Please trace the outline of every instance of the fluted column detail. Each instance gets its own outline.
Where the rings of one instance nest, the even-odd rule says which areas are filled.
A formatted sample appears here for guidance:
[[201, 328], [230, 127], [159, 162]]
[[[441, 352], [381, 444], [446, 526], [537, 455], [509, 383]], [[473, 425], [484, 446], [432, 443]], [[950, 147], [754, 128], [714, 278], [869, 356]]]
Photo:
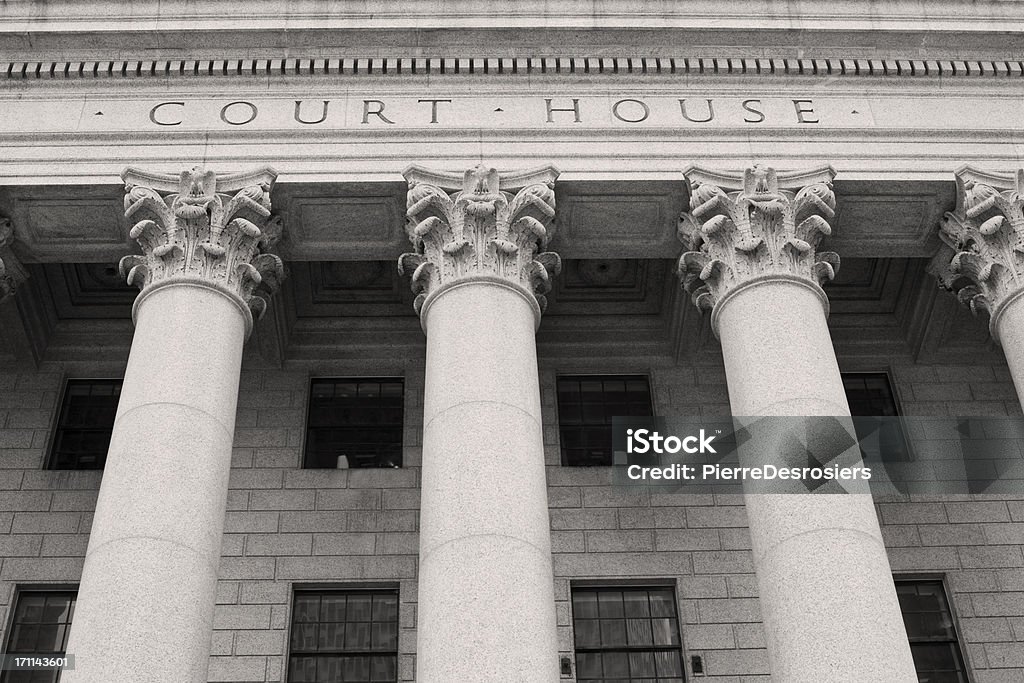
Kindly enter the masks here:
[[552, 276], [560, 270], [558, 256], [544, 251], [551, 234], [556, 171], [549, 167], [530, 172], [503, 174], [480, 166], [460, 174], [409, 168], [408, 225], [414, 252], [401, 256], [399, 270], [411, 274], [416, 304], [427, 339], [420, 521], [417, 666], [416, 679], [421, 683], [449, 683], [453, 681], [555, 683], [559, 678], [550, 535], [535, 334]]
[[0, 217], [0, 303], [13, 296], [17, 288], [26, 278], [26, 273], [11, 248], [14, 240], [13, 224], [9, 218]]
[[[832, 169], [786, 174], [756, 166], [739, 175], [692, 169], [685, 173], [690, 185], [690, 211], [682, 217], [680, 235], [686, 250], [680, 260], [679, 274], [699, 307], [712, 310], [712, 321], [722, 347], [732, 414], [740, 425], [754, 425], [763, 417], [846, 416], [850, 413], [826, 321], [828, 302], [821, 284], [834, 275], [840, 259], [833, 253], [817, 251], [822, 238], [830, 234], [836, 202], [831, 186]], [[917, 680], [885, 549], [870, 493], [865, 486], [847, 494], [770, 494], [748, 491], [745, 500], [773, 680], [796, 683], [849, 680], [876, 683], [912, 683]], [[745, 465], [783, 465], [769, 449], [750, 446], [739, 451]]]
[[76, 668], [61, 675], [64, 683], [103, 683], [144, 680], [148, 683], [206, 683], [243, 345], [269, 293], [282, 275], [280, 259], [261, 250], [276, 237], [270, 217], [269, 188], [275, 177], [272, 171], [222, 176], [196, 168], [175, 176], [128, 170], [123, 174], [126, 184], [125, 211], [144, 254], [123, 258], [121, 267], [129, 281], [141, 287], [133, 311], [135, 330], [90, 536], [68, 648], [76, 657]]
[[946, 213], [940, 225], [939, 235], [945, 246], [933, 260], [930, 269], [943, 287], [950, 290], [976, 314], [987, 311], [991, 335], [1003, 348], [1020, 399], [1024, 402], [1024, 169], [1005, 174], [985, 172], [964, 166], [956, 172], [957, 204], [954, 211]]

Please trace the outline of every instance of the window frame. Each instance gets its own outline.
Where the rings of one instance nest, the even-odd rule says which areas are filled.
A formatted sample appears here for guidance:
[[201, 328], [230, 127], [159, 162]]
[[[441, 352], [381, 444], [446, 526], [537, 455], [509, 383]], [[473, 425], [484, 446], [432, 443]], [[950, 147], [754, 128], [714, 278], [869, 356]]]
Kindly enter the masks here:
[[[589, 653], [620, 652], [630, 653], [635, 652], [678, 652], [680, 657], [681, 679], [686, 683], [691, 679], [692, 674], [689, 670], [687, 654], [682, 626], [682, 611], [680, 607], [679, 589], [676, 580], [628, 579], [610, 582], [605, 580], [570, 580], [568, 605], [570, 625], [572, 630], [573, 675], [576, 680], [580, 679], [577, 656], [579, 652]], [[611, 648], [577, 648], [576, 619], [573, 596], [576, 591], [631, 591], [671, 590], [678, 645], [672, 646], [654, 646], [647, 648], [632, 648], [628, 646]]]
[[[900, 395], [898, 390], [898, 386], [889, 370], [874, 370], [840, 371], [841, 381], [847, 377], [860, 376], [880, 376], [885, 378], [892, 397], [895, 415], [891, 416], [899, 423], [900, 434], [904, 447], [905, 458], [892, 462], [912, 462], [916, 460], [912, 443], [908, 436], [908, 430], [902, 419], [904, 414]], [[883, 417], [881, 416], [862, 416], [852, 415], [851, 409], [851, 417], [855, 418], [862, 417]], [[846, 390], [844, 385], [844, 398], [846, 398]]]
[[[104, 455], [104, 467], [89, 469], [79, 468], [56, 468], [56, 449], [64, 408], [64, 404], [71, 383], [86, 383], [115, 382], [120, 383], [118, 401], [123, 390], [124, 377], [71, 377], [65, 376], [62, 380], [61, 388], [52, 419], [46, 446], [45, 457], [43, 465], [44, 470], [63, 472], [82, 471], [104, 471], [106, 459]], [[116, 422], [116, 408], [115, 410], [115, 421], [111, 426], [111, 435]]]
[[[951, 641], [947, 640], [937, 641], [922, 640], [917, 642], [955, 642], [957, 654], [962, 665], [965, 679], [968, 683], [975, 683], [976, 680], [968, 658], [962, 635], [963, 631], [960, 624], [959, 612], [956, 608], [952, 590], [949, 584], [947, 574], [917, 573], [902, 573], [893, 575], [894, 592], [898, 583], [934, 583], [940, 585], [949, 610], [949, 614], [955, 640]], [[913, 644], [908, 633], [908, 645]], [[901, 620], [903, 615], [901, 607]]]
[[568, 378], [585, 379], [611, 379], [620, 378], [624, 380], [631, 378], [643, 378], [647, 383], [650, 413], [647, 417], [652, 417], [657, 414], [655, 384], [652, 374], [649, 370], [638, 370], [634, 371], [596, 373], [592, 372], [554, 372], [554, 405], [556, 429], [558, 436], [558, 463], [560, 467], [581, 468], [614, 467], [614, 453], [612, 453], [612, 461], [607, 464], [570, 464], [565, 457], [562, 435], [562, 407], [558, 398], [558, 383], [560, 379]]
[[[18, 604], [23, 595], [40, 594], [46, 595], [64, 593], [73, 594], [77, 606], [77, 599], [79, 591], [79, 584], [42, 584], [16, 584], [12, 593], [12, 599], [8, 607], [7, 614], [0, 640], [0, 655], [21, 654], [10, 650]], [[0, 671], [0, 682], [7, 683], [8, 671]], [[69, 628], [74, 624], [74, 613], [72, 619], [66, 624]], [[55, 680], [59, 683], [61, 676], [59, 672]]]
[[402, 432], [400, 449], [401, 463], [397, 468], [380, 467], [368, 468], [349, 467], [348, 469], [405, 469], [406, 430], [407, 422], [408, 383], [405, 374], [397, 374], [369, 375], [355, 375], [351, 376], [341, 375], [308, 375], [306, 379], [306, 399], [304, 407], [302, 441], [301, 439], [299, 470], [334, 470], [338, 468], [322, 467], [307, 467], [307, 460], [310, 429], [309, 424], [313, 405], [312, 396], [314, 384], [321, 381], [339, 382], [344, 381], [354, 382], [371, 381], [376, 382], [397, 381], [402, 384]]
[[[367, 583], [294, 583], [289, 586], [290, 597], [288, 602], [287, 619], [287, 630], [285, 634], [285, 648], [282, 677], [282, 683], [290, 681], [293, 652], [291, 642], [294, 625], [296, 597], [303, 593], [313, 593], [321, 595], [329, 593], [369, 593], [373, 594], [392, 593], [396, 596], [396, 625], [397, 629], [395, 644], [396, 681], [400, 680], [402, 630], [401, 611], [401, 591], [399, 583], [395, 582]], [[317, 653], [301, 653], [296, 656], [318, 656]], [[360, 651], [349, 654], [360, 656], [365, 653]], [[344, 656], [331, 652], [325, 656]], [[383, 656], [379, 651], [376, 656]]]

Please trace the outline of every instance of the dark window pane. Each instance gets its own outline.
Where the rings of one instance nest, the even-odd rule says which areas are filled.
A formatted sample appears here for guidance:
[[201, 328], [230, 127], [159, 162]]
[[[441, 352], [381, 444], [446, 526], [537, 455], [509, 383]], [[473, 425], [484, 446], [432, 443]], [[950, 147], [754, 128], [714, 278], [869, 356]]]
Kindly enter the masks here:
[[629, 674], [629, 657], [627, 652], [607, 652], [602, 655], [603, 666], [603, 670], [605, 678], [627, 678]]
[[601, 647], [600, 621], [595, 619], [581, 619], [576, 621], [575, 628], [576, 642], [578, 647], [597, 648]]
[[626, 626], [624, 620], [612, 619], [600, 619], [601, 641], [602, 647], [626, 647]]
[[602, 676], [601, 655], [598, 653], [578, 653], [576, 658], [577, 664], [577, 677], [580, 679], [598, 679]]
[[633, 678], [652, 678], [656, 675], [655, 662], [655, 653], [651, 652], [637, 652], [629, 654], [630, 669], [630, 673]]
[[48, 461], [48, 469], [102, 469], [106, 458], [120, 394], [121, 379], [93, 380], [73, 379], [67, 381]]
[[671, 589], [625, 588], [582, 588], [572, 590], [573, 619], [578, 681], [594, 683], [664, 683], [672, 681], [682, 682], [682, 659], [674, 593]]
[[316, 651], [318, 647], [318, 624], [295, 623], [292, 630], [291, 645], [293, 651]]
[[[288, 682], [313, 681], [393, 682], [397, 680], [398, 620], [398, 597], [396, 591], [330, 590], [321, 592], [307, 591], [296, 592], [294, 601]], [[299, 653], [317, 653], [316, 658]]]
[[366, 622], [350, 622], [346, 625], [345, 634], [344, 649], [351, 650], [365, 651], [371, 649], [371, 636], [370, 623]]
[[596, 618], [599, 616], [597, 602], [597, 593], [590, 591], [574, 591], [572, 597], [574, 617], [582, 619]]
[[319, 634], [318, 649], [322, 651], [325, 650], [341, 650], [345, 649], [345, 641], [346, 625], [343, 623], [324, 623], [319, 626]]
[[642, 646], [649, 647], [654, 644], [652, 632], [652, 627], [650, 619], [630, 619], [626, 620], [628, 644], [631, 646]]
[[665, 646], [678, 644], [678, 631], [675, 619], [661, 618], [656, 618], [652, 620], [652, 627], [654, 642], [657, 645]]
[[649, 416], [653, 414], [649, 383], [647, 378], [642, 376], [560, 376], [557, 381], [557, 392], [562, 464], [570, 466], [610, 466], [613, 462], [611, 435], [612, 418], [618, 416]]
[[952, 613], [942, 583], [938, 581], [913, 581], [901, 580], [896, 583], [897, 592], [907, 631], [915, 666], [920, 680], [930, 683], [966, 683], [964, 660], [953, 622]]
[[624, 616], [623, 611], [623, 602], [622, 593], [618, 591], [612, 591], [602, 591], [598, 594], [599, 610], [601, 618], [618, 618]]
[[307, 422], [306, 449], [304, 463], [305, 468], [368, 467], [400, 467], [402, 463], [402, 445], [404, 406], [404, 383], [402, 379], [382, 378], [368, 378], [355, 380], [314, 379], [311, 383]]
[[669, 676], [682, 676], [682, 671], [681, 654], [677, 651], [664, 651], [655, 653], [656, 664], [658, 675], [662, 677]]
[[624, 610], [625, 617], [633, 618], [650, 616], [649, 600], [647, 591], [628, 591], [623, 594]]
[[676, 617], [675, 604], [673, 592], [664, 590], [656, 590], [649, 593], [652, 616], [665, 617]]
[[910, 461], [911, 457], [908, 442], [898, 421], [890, 420], [871, 421], [862, 418], [881, 417], [898, 417], [900, 413], [893, 389], [886, 373], [842, 373], [842, 379], [846, 396], [852, 416], [863, 419], [854, 420], [855, 427], [865, 459], [884, 459], [888, 461]]
[[[50, 657], [63, 655], [77, 593], [71, 591], [58, 591], [48, 592], [32, 591], [19, 594], [17, 600], [5, 650], [9, 655], [42, 655]], [[53, 683], [58, 680], [59, 670], [54, 669], [27, 671], [0, 671], [0, 683], [37, 682]]]

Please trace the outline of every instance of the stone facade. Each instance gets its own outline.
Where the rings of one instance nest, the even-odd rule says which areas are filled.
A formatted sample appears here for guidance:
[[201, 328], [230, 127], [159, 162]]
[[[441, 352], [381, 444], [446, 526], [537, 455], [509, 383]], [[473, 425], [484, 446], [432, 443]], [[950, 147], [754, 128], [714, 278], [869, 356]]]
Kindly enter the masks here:
[[[422, 362], [403, 367], [348, 364], [314, 368], [317, 375], [405, 374], [407, 385], [404, 469], [371, 471], [313, 471], [300, 469], [309, 370], [248, 369], [243, 370], [213, 634], [210, 681], [279, 682], [286, 658], [291, 583], [379, 582], [399, 585], [401, 602], [401, 681], [414, 681], [416, 626], [416, 575], [422, 387]], [[610, 371], [606, 365], [542, 363], [541, 376], [546, 432], [546, 458], [560, 652], [573, 651], [568, 586], [575, 579], [648, 578], [675, 583], [679, 597], [682, 637], [687, 653], [704, 655], [709, 680], [728, 682], [770, 680], [742, 500], [672, 494], [624, 496], [609, 485], [605, 471], [562, 468], [558, 448], [554, 388], [555, 372]], [[1024, 556], [1024, 500], [977, 496], [938, 500], [880, 500], [876, 505], [894, 573], [946, 575], [968, 659], [978, 682], [1013, 681], [1023, 665], [1015, 659], [1024, 645]], [[41, 469], [64, 374], [114, 376], [124, 369], [115, 364], [89, 366], [53, 364], [28, 373], [2, 373], [4, 511], [0, 511], [2, 602], [9, 609], [15, 586], [34, 583], [75, 584], [79, 580], [101, 472], [46, 471]], [[1021, 410], [1004, 364], [922, 364], [896, 359], [889, 366], [906, 414], [954, 414], [1019, 415]], [[658, 412], [717, 416], [729, 409], [722, 367], [652, 361], [610, 368], [630, 372], [649, 368]], [[844, 369], [882, 368], [844, 363]]]
[[[714, 2], [520, 3], [309, 1], [246, 4], [137, 2], [129, 13], [95, 2], [9, 2], [0, 15], [0, 115], [0, 583], [0, 649], [10, 642], [18, 597], [31, 589], [78, 589], [68, 649], [79, 661], [64, 683], [279, 683], [288, 680], [295, 594], [307, 588], [398, 590], [397, 681], [427, 683], [577, 682], [574, 588], [666, 586], [675, 590], [685, 680], [724, 683], [909, 683], [916, 678], [892, 578], [942, 581], [972, 683], [1024, 683], [1024, 495], [769, 496], [629, 490], [611, 483], [610, 468], [563, 465], [557, 383], [563, 375], [642, 374], [650, 380], [654, 414], [704, 417], [850, 415], [840, 373], [885, 373], [904, 416], [1024, 416], [1024, 225], [1019, 133], [1024, 80], [1024, 9], [1013, 3], [979, 0], [966, 12], [954, 2], [831, 3]], [[306, 469], [312, 379], [403, 378], [402, 467]], [[48, 468], [67, 379], [124, 378], [105, 472]]]

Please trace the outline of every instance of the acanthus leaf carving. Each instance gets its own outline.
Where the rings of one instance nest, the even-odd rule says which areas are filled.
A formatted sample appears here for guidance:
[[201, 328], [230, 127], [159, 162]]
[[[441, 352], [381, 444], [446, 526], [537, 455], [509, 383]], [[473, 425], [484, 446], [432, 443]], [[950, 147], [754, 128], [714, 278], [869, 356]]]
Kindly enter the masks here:
[[199, 279], [240, 298], [258, 319], [268, 305], [265, 298], [277, 288], [284, 275], [282, 260], [267, 251], [281, 235], [280, 221], [271, 215], [270, 190], [277, 173], [269, 169], [245, 174], [219, 176], [210, 170], [195, 168], [182, 172], [179, 176], [141, 172], [130, 168], [122, 174], [126, 186], [125, 217], [135, 221], [129, 235], [140, 244], [143, 254], [125, 256], [120, 263], [120, 270], [129, 283], [142, 288], [176, 279]]
[[27, 274], [20, 262], [11, 249], [14, 239], [13, 221], [5, 217], [0, 217], [0, 303], [14, 295], [18, 286], [27, 278]]
[[1002, 306], [1008, 299], [1024, 290], [1024, 168], [1013, 175], [985, 173], [965, 166], [957, 171], [957, 205], [955, 211], [946, 213], [940, 225], [939, 236], [946, 247], [933, 259], [930, 269], [943, 287], [951, 291], [976, 314], [984, 310], [991, 315], [993, 336], [997, 336], [994, 324]]
[[[534, 297], [542, 312], [546, 306], [545, 294], [551, 289], [551, 278], [560, 272], [561, 262], [557, 254], [544, 251], [551, 237], [551, 227], [555, 214], [554, 182], [558, 174], [554, 168], [539, 169], [521, 174], [500, 175], [495, 169], [478, 165], [462, 174], [460, 190], [453, 174], [412, 167], [405, 172], [409, 187], [407, 198], [407, 231], [414, 251], [402, 255], [398, 262], [399, 274], [409, 274], [416, 299], [413, 306], [420, 313], [427, 298], [441, 287], [469, 277], [491, 276], [522, 288]], [[519, 191], [514, 193], [502, 189], [502, 184]]]
[[729, 292], [752, 278], [774, 274], [802, 278], [819, 286], [835, 277], [840, 259], [834, 252], [817, 252], [821, 239], [831, 234], [830, 222], [835, 216], [836, 199], [831, 184], [835, 172], [830, 168], [804, 173], [781, 175], [771, 168], [756, 165], [739, 176], [693, 168], [685, 172], [690, 188], [690, 210], [681, 214], [678, 233], [685, 249], [678, 263], [678, 272], [683, 286], [700, 309], [712, 309]]

